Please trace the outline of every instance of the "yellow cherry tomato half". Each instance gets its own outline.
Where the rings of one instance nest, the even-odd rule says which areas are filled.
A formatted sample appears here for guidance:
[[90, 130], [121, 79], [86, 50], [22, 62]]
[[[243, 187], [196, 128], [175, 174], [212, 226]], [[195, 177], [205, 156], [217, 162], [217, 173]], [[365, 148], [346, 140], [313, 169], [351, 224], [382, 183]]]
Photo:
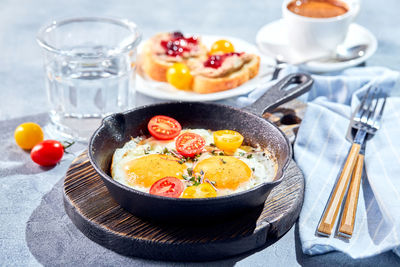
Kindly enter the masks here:
[[219, 40], [215, 42], [214, 42], [211, 47], [210, 54], [227, 53], [236, 52], [232, 43], [226, 40]]
[[180, 90], [190, 90], [193, 78], [190, 72], [190, 70], [185, 64], [181, 63], [175, 63], [170, 67], [168, 68], [166, 76], [168, 83]]
[[205, 198], [216, 197], [217, 195], [216, 191], [213, 187], [213, 186], [208, 183], [203, 183], [197, 186], [190, 186], [186, 188], [183, 192], [182, 198]]
[[239, 133], [235, 131], [231, 130], [220, 130], [213, 133], [214, 141], [215, 145], [220, 149], [225, 151], [226, 152], [233, 152], [238, 148], [240, 147], [244, 139], [242, 135]]
[[18, 146], [22, 148], [23, 149], [32, 149], [34, 146], [43, 141], [44, 136], [43, 132], [41, 128], [38, 124], [32, 122], [29, 122], [21, 124], [15, 129], [14, 136], [15, 140]]

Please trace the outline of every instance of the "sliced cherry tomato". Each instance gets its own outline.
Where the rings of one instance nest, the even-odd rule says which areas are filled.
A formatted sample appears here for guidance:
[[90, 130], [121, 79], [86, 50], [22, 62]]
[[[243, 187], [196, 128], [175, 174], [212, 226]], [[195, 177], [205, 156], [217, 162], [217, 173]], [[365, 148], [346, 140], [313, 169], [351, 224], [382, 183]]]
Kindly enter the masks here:
[[186, 188], [183, 192], [182, 198], [203, 198], [216, 197], [217, 195], [216, 190], [208, 183], [203, 183], [197, 186], [191, 186]]
[[157, 139], [168, 140], [168, 139], [172, 139], [179, 135], [180, 132], [182, 128], [178, 121], [170, 117], [161, 115], [157, 115], [159, 116], [155, 116], [149, 121], [148, 125], [148, 129], [151, 135]]
[[31, 149], [37, 144], [43, 141], [44, 136], [43, 132], [41, 128], [38, 124], [32, 122], [29, 122], [21, 124], [15, 129], [14, 136], [15, 140], [18, 146], [19, 146], [24, 149]]
[[239, 133], [235, 131], [231, 130], [221, 130], [213, 133], [214, 140], [215, 144], [218, 148], [223, 150], [226, 152], [231, 153], [235, 151], [236, 149], [240, 147], [244, 139], [242, 135]]
[[42, 166], [52, 166], [58, 163], [61, 159], [64, 153], [64, 147], [60, 142], [53, 140], [46, 140], [42, 142], [33, 147], [31, 151], [31, 159], [36, 163]]
[[227, 40], [218, 40], [212, 44], [210, 51], [210, 55], [222, 53], [222, 54], [226, 53], [230, 53], [235, 51], [233, 44]]
[[177, 152], [186, 157], [192, 157], [200, 153], [203, 149], [205, 145], [205, 139], [201, 136], [197, 134], [193, 133], [184, 133], [177, 138], [175, 143]]
[[178, 198], [182, 193], [184, 189], [184, 185], [182, 181], [180, 179], [173, 177], [165, 177], [161, 179], [160, 179], [153, 183], [153, 184], [150, 189], [149, 193], [151, 194], [168, 197]]

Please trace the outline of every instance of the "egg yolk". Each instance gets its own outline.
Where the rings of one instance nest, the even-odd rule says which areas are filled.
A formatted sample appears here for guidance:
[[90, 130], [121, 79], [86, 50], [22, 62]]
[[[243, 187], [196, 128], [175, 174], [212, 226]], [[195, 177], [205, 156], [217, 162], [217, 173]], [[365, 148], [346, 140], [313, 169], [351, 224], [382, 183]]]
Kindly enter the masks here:
[[169, 176], [181, 178], [183, 173], [187, 168], [185, 164], [180, 164], [178, 159], [170, 155], [152, 154], [145, 156], [141, 157], [128, 162], [124, 166], [124, 170], [126, 175], [125, 179], [129, 185], [134, 186], [134, 185], [149, 188], [153, 183], [162, 178]]
[[209, 158], [208, 158], [201, 161], [196, 165], [193, 171], [198, 174], [202, 170], [204, 173], [204, 177], [212, 181], [216, 182], [216, 187], [220, 189], [229, 189], [233, 190], [237, 189], [240, 185], [250, 180], [252, 172], [248, 165], [239, 159], [234, 157], [226, 156], [214, 156]]

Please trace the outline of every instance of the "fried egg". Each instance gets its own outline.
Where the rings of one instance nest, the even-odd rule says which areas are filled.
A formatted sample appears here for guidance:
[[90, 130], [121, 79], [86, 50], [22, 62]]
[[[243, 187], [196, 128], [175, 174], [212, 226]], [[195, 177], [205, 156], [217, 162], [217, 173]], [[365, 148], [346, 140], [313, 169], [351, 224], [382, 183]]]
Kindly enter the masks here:
[[175, 177], [182, 177], [182, 176], [187, 168], [185, 164], [180, 164], [178, 159], [173, 156], [169, 155], [157, 154], [152, 154], [150, 155], [146, 155], [129, 161], [124, 164], [123, 169], [125, 173], [125, 179], [127, 183], [131, 186], [138, 186], [148, 188], [155, 182], [160, 179], [164, 177], [170, 176]]
[[202, 170], [204, 173], [204, 178], [208, 179], [216, 183], [220, 189], [225, 189], [236, 190], [240, 185], [245, 183], [249, 181], [252, 175], [252, 171], [248, 165], [241, 160], [235, 157], [229, 156], [213, 156], [208, 158], [204, 159], [197, 164], [194, 169], [194, 173], [200, 173]]
[[185, 159], [175, 152], [175, 141], [177, 137], [171, 140], [158, 140], [154, 138], [137, 137], [126, 143], [122, 148], [116, 149], [113, 156], [111, 167], [111, 174], [113, 179], [129, 187], [148, 193], [153, 183], [162, 178], [167, 177], [175, 177], [181, 179], [187, 187], [193, 185], [193, 177], [201, 177], [201, 182], [207, 181], [211, 183], [217, 192], [217, 196], [225, 195], [247, 190], [261, 183], [272, 181], [276, 174], [277, 169], [277, 165], [275, 160], [269, 152], [259, 147], [255, 148], [243, 146], [237, 149], [233, 155], [226, 155], [214, 145], [213, 131], [202, 129], [184, 129], [180, 134], [187, 132], [195, 133], [203, 137], [205, 141], [205, 147], [204, 152], [192, 159]]

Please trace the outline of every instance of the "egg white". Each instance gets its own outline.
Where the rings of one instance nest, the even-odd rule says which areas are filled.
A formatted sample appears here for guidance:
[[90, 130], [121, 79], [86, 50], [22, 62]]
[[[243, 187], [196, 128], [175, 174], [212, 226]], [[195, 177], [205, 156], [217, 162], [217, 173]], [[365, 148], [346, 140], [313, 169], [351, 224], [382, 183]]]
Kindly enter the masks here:
[[[145, 192], [149, 192], [149, 188], [134, 186], [128, 184], [126, 174], [124, 170], [124, 165], [128, 162], [141, 157], [152, 154], [163, 154], [165, 148], [170, 151], [175, 149], [175, 142], [176, 138], [172, 140], [159, 140], [152, 138], [137, 137], [126, 143], [122, 148], [116, 149], [113, 156], [111, 168], [111, 174], [113, 179], [129, 187]], [[217, 194], [220, 195], [225, 195], [250, 189], [259, 184], [271, 181], [275, 176], [277, 168], [276, 162], [272, 156], [266, 151], [259, 148], [252, 148], [251, 153], [240, 148], [235, 151], [233, 156], [244, 162], [252, 171], [251, 177], [249, 181], [242, 184], [235, 190], [223, 189], [218, 189]], [[206, 147], [214, 143], [213, 132], [209, 130], [201, 129], [185, 129], [181, 131], [181, 134], [187, 132], [198, 134], [204, 138]], [[186, 166], [193, 169], [198, 162], [213, 156], [211, 153], [202, 153], [200, 157], [198, 157], [197, 162], [193, 162], [189, 161], [185, 162]], [[251, 154], [248, 158], [247, 156]]]

